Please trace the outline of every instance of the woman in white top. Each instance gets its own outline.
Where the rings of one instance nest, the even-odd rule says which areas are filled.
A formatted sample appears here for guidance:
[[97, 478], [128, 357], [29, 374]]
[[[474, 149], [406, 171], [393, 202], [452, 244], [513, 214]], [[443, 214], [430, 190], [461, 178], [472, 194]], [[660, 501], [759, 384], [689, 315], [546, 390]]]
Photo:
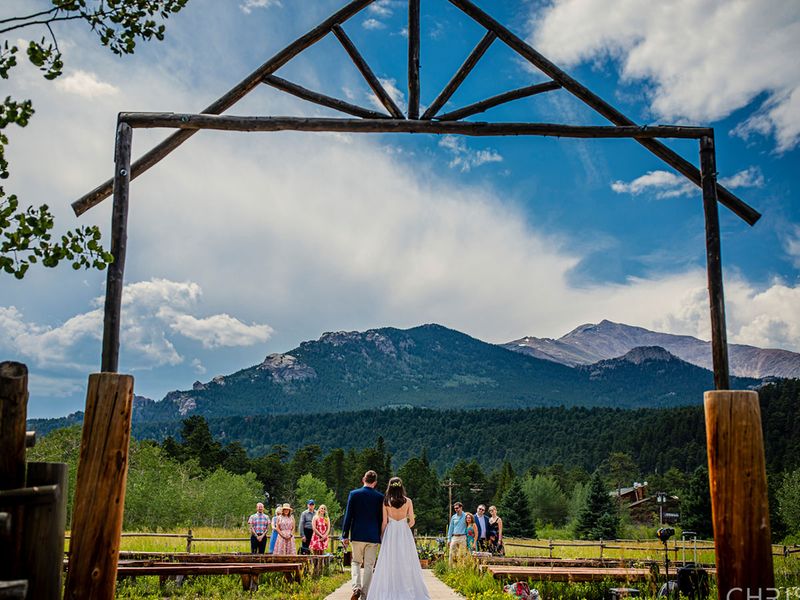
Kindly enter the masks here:
[[415, 520], [412, 500], [406, 496], [402, 481], [399, 477], [392, 477], [389, 482], [384, 498], [381, 547], [369, 590], [367, 600], [431, 600], [425, 585], [412, 530]]

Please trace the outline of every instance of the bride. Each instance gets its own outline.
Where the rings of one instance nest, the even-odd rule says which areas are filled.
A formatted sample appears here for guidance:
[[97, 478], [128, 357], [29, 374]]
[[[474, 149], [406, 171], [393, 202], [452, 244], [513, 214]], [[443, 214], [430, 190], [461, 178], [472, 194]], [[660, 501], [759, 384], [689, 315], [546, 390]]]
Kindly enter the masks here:
[[406, 497], [402, 480], [398, 477], [392, 477], [389, 482], [384, 498], [381, 548], [368, 594], [367, 600], [429, 600], [429, 595], [424, 582], [412, 531], [415, 521], [412, 500]]

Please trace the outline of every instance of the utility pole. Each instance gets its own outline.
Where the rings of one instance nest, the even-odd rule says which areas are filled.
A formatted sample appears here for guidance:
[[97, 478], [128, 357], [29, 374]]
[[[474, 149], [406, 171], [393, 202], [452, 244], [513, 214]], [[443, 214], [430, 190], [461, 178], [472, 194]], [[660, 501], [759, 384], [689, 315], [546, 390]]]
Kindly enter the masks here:
[[448, 508], [449, 512], [448, 523], [452, 516], [452, 508], [453, 504], [452, 489], [455, 487], [459, 487], [459, 484], [453, 482], [452, 478], [447, 478], [449, 479], [441, 484], [444, 487], [448, 488], [449, 499], [449, 503]]

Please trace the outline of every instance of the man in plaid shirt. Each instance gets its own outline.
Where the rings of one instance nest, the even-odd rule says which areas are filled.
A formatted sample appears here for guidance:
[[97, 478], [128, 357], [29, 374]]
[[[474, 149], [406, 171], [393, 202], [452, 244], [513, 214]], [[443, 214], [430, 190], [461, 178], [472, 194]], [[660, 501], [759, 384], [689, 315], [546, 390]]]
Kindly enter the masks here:
[[269, 518], [264, 512], [264, 504], [259, 502], [257, 505], [257, 512], [249, 517], [248, 522], [251, 534], [251, 554], [265, 554], [267, 539], [267, 534], [269, 527]]

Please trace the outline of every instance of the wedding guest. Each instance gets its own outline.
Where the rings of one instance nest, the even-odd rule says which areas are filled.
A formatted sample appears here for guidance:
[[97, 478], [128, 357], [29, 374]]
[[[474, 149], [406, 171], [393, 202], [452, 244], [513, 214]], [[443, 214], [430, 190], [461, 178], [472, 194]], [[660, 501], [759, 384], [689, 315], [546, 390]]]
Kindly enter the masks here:
[[298, 553], [294, 542], [295, 519], [292, 515], [292, 508], [287, 502], [281, 506], [281, 514], [278, 518], [277, 523], [278, 538], [275, 545], [274, 554], [279, 555], [294, 555]]
[[503, 538], [503, 525], [502, 518], [498, 517], [496, 506], [490, 506], [489, 509], [490, 516], [489, 520], [488, 539], [487, 543], [489, 551], [495, 554], [503, 554], [504, 552], [502, 540]]
[[465, 514], [463, 511], [463, 506], [461, 502], [457, 502], [453, 504], [454, 513], [451, 518], [448, 526], [447, 537], [450, 550], [448, 560], [450, 565], [466, 551], [466, 535]]
[[271, 523], [272, 532], [269, 547], [269, 553], [272, 554], [274, 553], [274, 548], [278, 537], [277, 526], [277, 520], [280, 515], [281, 511], [281, 505], [277, 505], [275, 509], [274, 514], [272, 518]]
[[478, 533], [476, 524], [473, 515], [470, 513], [465, 513], [466, 541], [466, 547], [468, 554], [477, 550], [477, 541]]
[[487, 547], [487, 538], [489, 526], [489, 518], [486, 514], [486, 509], [485, 505], [481, 504], [477, 508], [474, 518], [478, 531], [477, 547], [481, 551], [486, 551]]
[[267, 542], [266, 540], [269, 527], [269, 518], [264, 512], [264, 504], [260, 502], [256, 506], [257, 512], [250, 516], [248, 520], [251, 536], [250, 541], [252, 554], [264, 554]]
[[302, 537], [300, 552], [300, 554], [310, 554], [309, 546], [313, 533], [313, 528], [312, 524], [315, 513], [315, 501], [311, 498], [307, 503], [307, 509], [301, 515], [298, 528], [298, 532]]
[[313, 532], [309, 546], [312, 553], [319, 555], [323, 554], [327, 551], [329, 538], [331, 527], [326, 505], [322, 504], [318, 509], [312, 521], [312, 526]]

